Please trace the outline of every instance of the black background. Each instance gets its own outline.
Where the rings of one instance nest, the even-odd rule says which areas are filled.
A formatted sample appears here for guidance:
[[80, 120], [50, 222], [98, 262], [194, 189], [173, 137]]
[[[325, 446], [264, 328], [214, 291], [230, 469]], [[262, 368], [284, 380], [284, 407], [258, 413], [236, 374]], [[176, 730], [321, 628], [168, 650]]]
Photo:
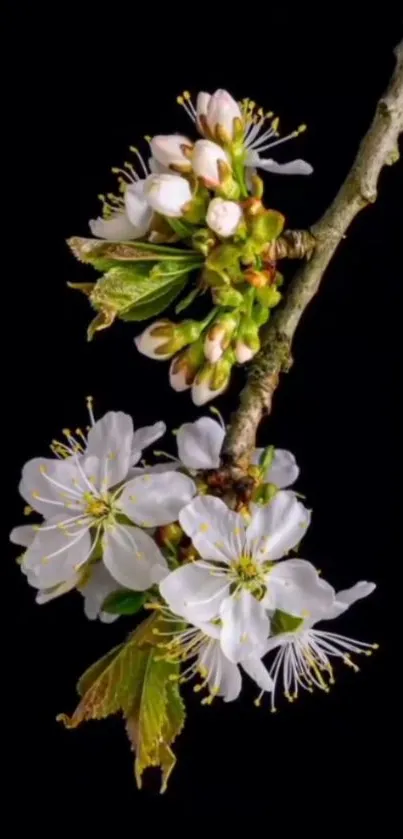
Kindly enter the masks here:
[[[76, 678], [90, 663], [123, 638], [130, 624], [120, 621], [110, 627], [86, 621], [80, 596], [74, 594], [39, 608], [13, 560], [14, 550], [7, 544], [2, 556], [7, 576], [3, 590], [10, 612], [3, 642], [12, 659], [3, 674], [9, 706], [5, 723], [11, 746], [6, 768], [24, 805], [14, 811], [16, 824], [32, 818], [51, 828], [53, 806], [59, 810], [59, 826], [70, 816], [80, 825], [89, 818], [94, 828], [112, 819], [118, 830], [148, 813], [153, 823], [173, 805], [181, 815], [189, 805], [197, 822], [212, 834], [231, 811], [268, 831], [295, 818], [302, 831], [315, 823], [327, 830], [334, 815], [365, 809], [373, 816], [388, 799], [388, 749], [393, 743], [396, 694], [393, 690], [391, 598], [395, 578], [387, 545], [395, 463], [394, 412], [402, 213], [398, 166], [382, 173], [378, 202], [356, 219], [327, 272], [322, 289], [303, 318], [294, 345], [295, 364], [276, 394], [273, 415], [260, 427], [260, 442], [290, 448], [301, 466], [299, 486], [315, 514], [302, 551], [336, 587], [347, 587], [359, 579], [375, 580], [378, 591], [340, 620], [338, 630], [381, 644], [357, 675], [342, 667], [331, 695], [305, 696], [271, 716], [266, 705], [256, 710], [249, 684], [238, 702], [204, 708], [189, 690], [187, 727], [175, 746], [179, 761], [165, 797], [158, 797], [156, 779], [151, 773], [141, 794], [136, 791], [132, 775], [132, 758], [119, 721], [94, 722], [76, 732], [67, 732], [55, 722], [56, 713], [74, 709]], [[127, 159], [127, 148], [147, 134], [192, 130], [176, 99], [181, 90], [228, 88], [238, 99], [246, 95], [283, 116], [283, 132], [308, 122], [307, 134], [277, 152], [279, 161], [302, 156], [315, 166], [311, 178], [267, 177], [267, 202], [286, 214], [289, 226], [304, 227], [320, 217], [346, 174], [393, 67], [393, 48], [401, 35], [400, 20], [356, 22], [335, 16], [287, 15], [251, 8], [220, 20], [212, 8], [170, 6], [158, 15], [155, 6], [138, 11], [129, 4], [115, 4], [102, 13], [95, 3], [60, 5], [55, 13], [26, 3], [13, 10], [10, 32], [11, 59], [5, 77], [9, 114], [5, 131], [11, 150], [2, 165], [12, 181], [2, 242], [8, 266], [3, 277], [3, 331], [10, 324], [3, 351], [6, 400], [3, 455], [12, 457], [4, 488], [10, 509], [2, 518], [8, 529], [21, 521], [22, 505], [16, 490], [21, 465], [29, 458], [46, 452], [48, 443], [63, 427], [86, 423], [85, 395], [93, 393], [98, 416], [109, 409], [126, 409], [140, 426], [163, 418], [171, 429], [200, 415], [188, 396], [173, 394], [167, 383], [167, 366], [141, 357], [133, 346], [134, 325], [118, 324], [88, 345], [84, 334], [91, 313], [84, 298], [66, 288], [66, 282], [93, 279], [92, 271], [74, 261], [64, 241], [70, 235], [87, 235], [87, 220], [98, 213], [97, 194], [114, 186], [109, 169]], [[226, 418], [235, 406], [244, 371], [237, 370], [228, 393], [216, 402]], [[175, 451], [169, 433], [164, 445]], [[401, 546], [395, 545], [393, 567]]]

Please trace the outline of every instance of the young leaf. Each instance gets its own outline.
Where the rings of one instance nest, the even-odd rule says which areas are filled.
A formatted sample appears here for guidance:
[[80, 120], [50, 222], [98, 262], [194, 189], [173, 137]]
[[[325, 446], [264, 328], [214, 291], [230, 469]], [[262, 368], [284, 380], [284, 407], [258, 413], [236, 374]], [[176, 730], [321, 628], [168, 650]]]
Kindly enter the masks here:
[[277, 609], [274, 614], [271, 620], [271, 631], [274, 636], [285, 632], [293, 632], [300, 626], [303, 621], [303, 618], [290, 615]]
[[122, 263], [142, 261], [160, 261], [172, 259], [184, 261], [193, 261], [194, 257], [200, 256], [196, 251], [138, 241], [118, 242], [87, 238], [73, 237], [66, 241], [73, 254], [79, 261], [92, 265], [100, 271], [105, 271], [117, 264]]
[[179, 694], [179, 664], [163, 657], [161, 650], [157, 645], [160, 634], [166, 632], [167, 624], [157, 612], [142, 623], [122, 646], [113, 650], [87, 670], [79, 681], [79, 691], [82, 698], [72, 717], [61, 715], [57, 718], [69, 728], [75, 728], [88, 719], [100, 719], [120, 711], [125, 715], [128, 735], [136, 752], [135, 769], [136, 778], [140, 787], [144, 770], [150, 766], [160, 766], [162, 774], [161, 792], [165, 790], [168, 779], [175, 763], [175, 758], [170, 746], [183, 728], [185, 717], [185, 709]]
[[146, 596], [144, 592], [138, 592], [124, 589], [122, 590], [118, 590], [108, 595], [102, 605], [102, 611], [112, 614], [123, 615], [131, 615], [136, 613], [144, 604]]
[[157, 294], [146, 302], [137, 304], [119, 316], [124, 321], [140, 321], [148, 319], [157, 315], [164, 311], [176, 298], [181, 293], [187, 282], [187, 274], [174, 282], [161, 294]]

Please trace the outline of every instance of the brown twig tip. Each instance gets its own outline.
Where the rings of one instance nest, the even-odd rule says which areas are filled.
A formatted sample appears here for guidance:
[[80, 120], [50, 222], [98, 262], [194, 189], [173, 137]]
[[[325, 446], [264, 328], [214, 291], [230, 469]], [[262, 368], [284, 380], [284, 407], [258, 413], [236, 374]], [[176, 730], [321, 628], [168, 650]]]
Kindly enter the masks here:
[[292, 259], [302, 259], [305, 257], [309, 258], [315, 246], [316, 242], [315, 238], [311, 232], [304, 230], [286, 230], [277, 240], [270, 244], [265, 254], [271, 261], [277, 261], [285, 258]]
[[273, 395], [279, 380], [280, 373], [289, 367], [291, 355], [291, 344], [301, 316], [318, 289], [328, 264], [351, 223], [360, 210], [376, 200], [379, 175], [385, 165], [392, 165], [399, 158], [398, 145], [399, 134], [403, 131], [403, 41], [395, 48], [396, 64], [389, 85], [378, 103], [371, 126], [361, 142], [356, 158], [350, 171], [334, 200], [322, 217], [311, 229], [311, 235], [297, 231], [287, 231], [276, 241], [276, 259], [282, 258], [282, 248], [289, 258], [311, 257], [298, 270], [289, 286], [282, 305], [269, 322], [261, 351], [250, 367], [246, 385], [240, 396], [240, 404], [231, 421], [224, 444], [225, 469], [232, 468], [234, 476], [238, 481], [240, 472], [246, 468], [255, 442], [257, 428], [261, 418], [271, 410]]

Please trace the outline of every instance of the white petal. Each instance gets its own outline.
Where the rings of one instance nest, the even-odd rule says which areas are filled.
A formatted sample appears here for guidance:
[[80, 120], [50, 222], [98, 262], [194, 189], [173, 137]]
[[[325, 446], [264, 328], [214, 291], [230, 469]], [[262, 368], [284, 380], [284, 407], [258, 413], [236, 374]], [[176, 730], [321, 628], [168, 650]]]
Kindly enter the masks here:
[[168, 174], [152, 174], [147, 180], [147, 187], [146, 189], [147, 199], [151, 207], [157, 212], [170, 217], [180, 217], [183, 213], [183, 208], [192, 198], [192, 192], [188, 181], [184, 178], [178, 175]]
[[29, 547], [35, 538], [37, 533], [37, 529], [32, 525], [23, 525], [14, 528], [11, 532], [9, 537], [11, 542], [14, 544], [25, 547]]
[[[265, 482], [274, 484], [280, 489], [284, 489], [292, 485], [296, 480], [299, 474], [299, 470], [294, 456], [290, 451], [279, 449], [275, 449], [271, 465], [267, 470], [264, 477]], [[255, 450], [252, 457], [252, 462], [258, 466], [264, 450], [260, 448]]]
[[193, 423], [185, 423], [178, 430], [177, 437], [178, 455], [183, 464], [188, 468], [193, 469], [210, 469], [217, 468], [220, 464], [220, 453], [225, 435], [225, 431], [219, 423], [208, 417], [203, 417]]
[[282, 557], [300, 542], [308, 526], [310, 519], [310, 512], [297, 499], [294, 493], [282, 490], [278, 492], [268, 505], [254, 507], [251, 522], [247, 530], [247, 538], [250, 549], [258, 560], [275, 560]]
[[143, 527], [158, 526], [176, 521], [182, 508], [190, 502], [196, 491], [196, 487], [193, 481], [186, 476], [174, 471], [159, 473], [147, 474], [135, 478], [126, 485], [118, 501], [119, 506], [130, 519]]
[[[70, 579], [90, 555], [91, 547], [91, 538], [89, 532], [83, 527], [74, 531], [75, 535], [67, 535], [65, 531], [57, 526], [53, 529], [39, 529], [34, 540], [25, 553], [23, 561], [23, 569], [33, 573], [29, 577], [29, 582], [39, 589], [50, 588]], [[58, 515], [47, 521], [46, 528], [52, 525], [61, 525], [67, 516]]]
[[270, 676], [268, 671], [260, 659], [252, 657], [244, 661], [241, 661], [241, 665], [244, 670], [255, 682], [261, 690], [271, 692], [274, 686], [273, 680]]
[[132, 225], [127, 217], [126, 213], [122, 211], [108, 219], [104, 219], [100, 217], [96, 219], [90, 220], [89, 225], [92, 234], [97, 237], [108, 240], [124, 241], [136, 238], [137, 234], [136, 228]]
[[22, 477], [19, 488], [20, 493], [30, 506], [46, 518], [53, 516], [70, 502], [77, 502], [77, 489], [73, 483], [80, 478], [76, 465], [69, 460], [61, 460], [45, 458], [35, 458], [26, 463], [22, 471]]
[[220, 615], [222, 621], [221, 640], [221, 646], [226, 656], [232, 661], [241, 661], [256, 653], [256, 648], [268, 637], [270, 629], [270, 623], [263, 605], [246, 589], [242, 589], [237, 595], [226, 597], [221, 606]]
[[334, 600], [335, 594], [334, 588], [319, 576], [318, 572], [310, 562], [300, 559], [292, 559], [277, 563], [269, 572], [267, 576], [267, 591], [263, 602], [267, 608], [280, 610], [289, 614], [319, 620], [320, 616], [324, 617]]
[[84, 611], [87, 618], [93, 620], [101, 616], [101, 607], [104, 601], [109, 594], [120, 588], [116, 581], [111, 575], [101, 560], [92, 566], [90, 576], [86, 583], [79, 587], [84, 599]]
[[155, 565], [166, 567], [166, 560], [153, 539], [146, 533], [138, 528], [124, 525], [118, 525], [107, 529], [104, 536], [104, 547], [103, 560], [106, 567], [114, 579], [124, 587], [134, 590], [142, 591], [148, 589], [154, 582], [153, 572]]
[[[75, 574], [68, 580], [49, 589], [40, 589], [37, 593], [35, 601], [38, 605], [42, 605], [53, 600], [62, 595], [69, 592], [75, 588], [80, 579], [80, 574]], [[32, 583], [28, 577], [28, 581], [32, 586]]]
[[148, 426], [135, 430], [132, 439], [131, 465], [135, 465], [140, 459], [142, 450], [148, 447], [165, 434], [166, 430], [166, 426], [164, 422], [160, 421]]
[[199, 655], [198, 663], [201, 668], [205, 668], [208, 672], [208, 682], [211, 693], [221, 695], [226, 703], [235, 700], [238, 696], [240, 692], [242, 683], [241, 675], [238, 666], [226, 658], [217, 642], [209, 642], [203, 647]]
[[146, 234], [150, 226], [153, 215], [153, 211], [149, 205], [146, 196], [145, 198], [146, 179], [142, 179], [133, 184], [129, 185], [124, 196], [126, 212], [129, 220], [135, 231], [135, 238], [140, 238]]
[[335, 618], [347, 610], [352, 604], [358, 600], [366, 597], [374, 591], [376, 587], [375, 583], [364, 581], [360, 581], [350, 588], [336, 593], [334, 603], [323, 617], [325, 619]]
[[229, 584], [226, 577], [216, 576], [211, 573], [197, 561], [183, 565], [169, 574], [160, 584], [160, 592], [173, 612], [187, 618], [191, 623], [211, 620], [218, 616], [223, 599], [228, 592]]
[[265, 159], [260, 157], [258, 152], [249, 152], [246, 163], [247, 167], [256, 167], [262, 170], [276, 174], [291, 175], [308, 175], [313, 172], [313, 168], [310, 164], [303, 160], [299, 159], [282, 164], [277, 162], [272, 159]]
[[102, 467], [106, 475], [106, 487], [113, 486], [124, 480], [127, 474], [131, 461], [133, 434], [133, 423], [130, 416], [122, 412], [116, 412], [110, 411], [98, 420], [88, 433], [86, 454], [96, 456], [102, 463]]
[[194, 545], [202, 557], [227, 564], [241, 555], [243, 550], [245, 526], [242, 516], [230, 510], [222, 500], [213, 496], [197, 496], [180, 514], [179, 521], [186, 534], [191, 538]]
[[211, 94], [202, 91], [198, 93], [196, 104], [196, 111], [198, 117], [207, 115], [208, 106], [211, 98]]

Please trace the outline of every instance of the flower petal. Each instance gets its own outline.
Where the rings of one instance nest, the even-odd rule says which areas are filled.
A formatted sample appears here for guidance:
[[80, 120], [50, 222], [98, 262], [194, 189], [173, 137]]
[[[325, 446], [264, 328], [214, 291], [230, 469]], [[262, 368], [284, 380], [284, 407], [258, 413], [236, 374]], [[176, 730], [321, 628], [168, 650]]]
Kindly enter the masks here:
[[268, 505], [254, 507], [251, 522], [247, 530], [247, 541], [250, 550], [259, 561], [279, 559], [300, 542], [310, 522], [310, 512], [297, 499], [294, 493], [282, 490], [278, 492]]
[[313, 167], [308, 163], [300, 158], [283, 164], [279, 163], [274, 160], [269, 158], [265, 159], [260, 157], [259, 153], [253, 151], [248, 153], [246, 164], [247, 167], [256, 167], [264, 171], [275, 174], [292, 175], [310, 175], [313, 171]]
[[141, 529], [125, 525], [116, 525], [105, 531], [103, 542], [104, 547], [103, 560], [106, 567], [114, 579], [123, 586], [132, 590], [143, 591], [149, 588], [154, 582], [154, 566], [166, 567], [166, 560], [153, 539]]
[[235, 700], [238, 696], [240, 692], [242, 683], [241, 675], [238, 666], [226, 658], [217, 642], [207, 642], [199, 654], [198, 662], [200, 669], [208, 671], [208, 683], [211, 693], [220, 695], [226, 703]]
[[[68, 535], [65, 529], [60, 529], [66, 517], [58, 515], [49, 520], [44, 528], [39, 528], [33, 541], [24, 555], [22, 566], [24, 571], [28, 572], [29, 583], [37, 588], [44, 589], [52, 587], [69, 580], [90, 555], [91, 549], [91, 536], [85, 526], [75, 531], [74, 535]], [[54, 525], [51, 530], [47, 528]]]
[[37, 529], [32, 525], [22, 525], [14, 528], [11, 532], [9, 537], [11, 542], [19, 546], [25, 547], [29, 547], [34, 540], [37, 533]]
[[210, 469], [217, 468], [220, 464], [220, 453], [225, 434], [225, 429], [216, 421], [208, 417], [203, 417], [193, 423], [185, 423], [179, 429], [177, 435], [177, 442], [179, 458], [186, 467], [192, 469]]
[[256, 654], [256, 647], [268, 637], [270, 629], [270, 622], [263, 605], [246, 589], [242, 589], [239, 594], [225, 598], [220, 609], [220, 616], [222, 621], [221, 640], [221, 646], [224, 653], [231, 661], [243, 661], [251, 655]]
[[[101, 606], [108, 595], [119, 588], [117, 582], [111, 575], [101, 560], [92, 566], [90, 575], [88, 579], [83, 585], [78, 587], [84, 598], [84, 613], [89, 620], [94, 620], [101, 616]], [[113, 619], [119, 616], [107, 615], [108, 621], [110, 616]]]
[[218, 616], [222, 602], [228, 593], [229, 587], [226, 576], [217, 576], [205, 568], [203, 563], [196, 561], [184, 565], [173, 571], [160, 583], [159, 587], [161, 595], [166, 601], [173, 612], [187, 618], [192, 624], [211, 620]]
[[209, 495], [196, 497], [180, 514], [179, 521], [186, 534], [191, 538], [194, 545], [203, 558], [227, 564], [241, 555], [243, 550], [245, 526], [242, 516], [230, 510], [221, 499]]
[[360, 581], [350, 588], [342, 591], [336, 592], [335, 601], [325, 615], [323, 615], [323, 619], [332, 619], [342, 614], [354, 603], [358, 600], [366, 597], [374, 591], [376, 587], [375, 583], [364, 581]]
[[166, 426], [164, 422], [160, 421], [149, 426], [143, 427], [134, 431], [132, 439], [131, 464], [133, 466], [139, 461], [143, 450], [152, 444], [166, 433]]
[[92, 234], [96, 237], [108, 240], [115, 240], [120, 241], [133, 239], [137, 237], [137, 229], [132, 225], [127, 217], [126, 213], [122, 211], [121, 213], [117, 213], [107, 220], [100, 217], [89, 221], [89, 226]]
[[46, 518], [54, 516], [57, 511], [61, 510], [69, 504], [77, 502], [77, 489], [74, 482], [80, 478], [76, 465], [71, 459], [63, 460], [44, 458], [34, 458], [26, 463], [22, 471], [22, 477], [18, 491], [30, 506]]
[[[272, 461], [264, 476], [264, 481], [276, 485], [279, 489], [283, 489], [292, 485], [296, 480], [299, 474], [299, 470], [294, 456], [290, 451], [279, 449], [275, 449]], [[264, 449], [259, 448], [254, 451], [252, 458], [252, 463], [258, 465]]]
[[130, 416], [122, 412], [116, 412], [110, 411], [94, 424], [88, 433], [86, 455], [94, 456], [98, 458], [105, 473], [105, 485], [108, 487], [116, 485], [125, 479], [130, 465], [133, 436], [133, 423]]
[[334, 600], [335, 596], [334, 588], [319, 576], [318, 572], [310, 562], [302, 559], [292, 559], [277, 563], [268, 573], [266, 578], [267, 586], [266, 592], [263, 602], [266, 608], [273, 609], [278, 609], [289, 614], [319, 620], [320, 616], [324, 617]]
[[260, 659], [252, 657], [248, 659], [240, 662], [243, 669], [258, 686], [261, 690], [271, 692], [274, 686], [274, 683], [267, 669]]
[[196, 491], [196, 487], [193, 481], [183, 474], [173, 471], [158, 473], [149, 473], [135, 478], [125, 485], [118, 502], [120, 509], [133, 521], [143, 527], [158, 526], [176, 521], [182, 508], [190, 502]]

